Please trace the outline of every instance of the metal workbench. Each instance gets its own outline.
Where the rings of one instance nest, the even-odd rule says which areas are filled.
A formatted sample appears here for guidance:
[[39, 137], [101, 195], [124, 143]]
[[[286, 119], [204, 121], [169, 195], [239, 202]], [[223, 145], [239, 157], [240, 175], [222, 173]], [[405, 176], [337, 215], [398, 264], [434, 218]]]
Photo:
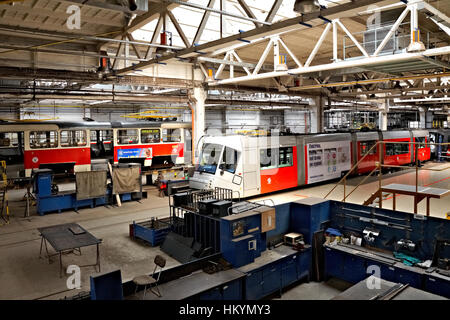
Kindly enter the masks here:
[[[46, 257], [50, 262], [52, 256], [59, 255], [60, 277], [62, 277], [62, 254], [78, 251], [81, 256], [81, 248], [84, 247], [96, 245], [96, 263], [91, 265], [84, 265], [87, 266], [98, 266], [98, 270], [100, 273], [100, 257], [99, 244], [103, 241], [94, 236], [78, 224], [74, 223], [67, 223], [69, 224], [64, 224], [40, 228], [38, 228], [41, 238], [40, 253], [40, 257], [42, 257], [42, 250], [45, 245]], [[49, 254], [47, 242], [51, 245], [56, 252], [55, 254]]]
[[[331, 300], [370, 300], [377, 296], [377, 295], [381, 295], [388, 290], [396, 285], [396, 283], [388, 281], [371, 276], [367, 279], [363, 280], [336, 296]], [[412, 287], [408, 287], [394, 297], [392, 300], [447, 300], [446, 298], [441, 296], [430, 293]], [[380, 280], [380, 285], [379, 289], [369, 289], [367, 283], [368, 282], [372, 284], [376, 280]]]
[[449, 195], [450, 195], [450, 190], [446, 189], [427, 187], [418, 186], [416, 191], [416, 185], [394, 184], [396, 183], [382, 186], [381, 191], [391, 193], [393, 194], [393, 210], [396, 210], [396, 195], [399, 194], [413, 196], [414, 198], [414, 213], [417, 213], [417, 207], [418, 203], [424, 199], [426, 199], [426, 215], [429, 216], [430, 212], [430, 199], [433, 198], [440, 199]]
[[[189, 275], [166, 283], [160, 284], [158, 287], [162, 295], [163, 296], [159, 297], [153, 294], [148, 294], [145, 296], [145, 300], [184, 300], [198, 295], [218, 287], [242, 279], [247, 275], [234, 269], [229, 269], [231, 270], [222, 271], [211, 274], [206, 273], [200, 270]], [[139, 292], [136, 296], [130, 298], [137, 298], [141, 299], [143, 292]], [[238, 297], [233, 298], [237, 299]]]

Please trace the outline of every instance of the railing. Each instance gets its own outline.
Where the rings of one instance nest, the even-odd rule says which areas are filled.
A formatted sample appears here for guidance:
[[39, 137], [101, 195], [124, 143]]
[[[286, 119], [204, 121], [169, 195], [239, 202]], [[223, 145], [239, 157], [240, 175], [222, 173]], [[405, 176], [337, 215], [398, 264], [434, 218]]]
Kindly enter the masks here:
[[[383, 164], [383, 160], [384, 148], [381, 146], [388, 144], [403, 144], [414, 145], [415, 155], [415, 172], [416, 170], [415, 178], [416, 194], [418, 191], [419, 185], [418, 180], [419, 170], [434, 171], [444, 171], [450, 169], [450, 166], [439, 169], [427, 168], [419, 168], [419, 161], [418, 157], [419, 145], [426, 147], [433, 145], [439, 146], [450, 146], [450, 143], [435, 143], [413, 142], [401, 142], [379, 141], [373, 145], [355, 165], [341, 179], [325, 196], [326, 199], [337, 187], [343, 183], [344, 187], [344, 197], [342, 201], [343, 202], [370, 177], [378, 170], [378, 187], [379, 207], [382, 208], [382, 201], [383, 201], [381, 192], [382, 186], [382, 168], [388, 168], [411, 169], [411, 166], [391, 165]], [[357, 185], [351, 192], [347, 194], [347, 179], [358, 167], [361, 162], [370, 154], [372, 150], [380, 145], [379, 152], [379, 161], [375, 162], [375, 168], [360, 182]]]

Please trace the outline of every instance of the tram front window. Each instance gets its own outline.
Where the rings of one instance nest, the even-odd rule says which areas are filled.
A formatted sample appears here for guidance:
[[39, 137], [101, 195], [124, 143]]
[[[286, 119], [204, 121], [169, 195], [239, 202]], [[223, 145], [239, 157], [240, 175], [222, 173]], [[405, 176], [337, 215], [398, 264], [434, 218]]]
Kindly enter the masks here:
[[203, 146], [202, 153], [200, 158], [200, 162], [197, 168], [197, 171], [206, 173], [215, 174], [216, 172], [223, 146], [216, 144], [206, 144]]

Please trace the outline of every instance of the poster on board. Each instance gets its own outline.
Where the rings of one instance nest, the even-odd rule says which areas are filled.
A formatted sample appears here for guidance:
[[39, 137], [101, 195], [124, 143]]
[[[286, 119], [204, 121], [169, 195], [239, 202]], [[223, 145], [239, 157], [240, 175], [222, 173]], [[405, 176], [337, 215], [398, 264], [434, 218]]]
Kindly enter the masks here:
[[308, 183], [313, 183], [338, 178], [340, 178], [343, 171], [347, 171], [351, 169], [350, 141], [337, 141], [333, 142], [312, 143], [307, 145], [307, 149]]
[[118, 159], [119, 158], [152, 158], [152, 148], [134, 148], [132, 149], [121, 149], [117, 150]]

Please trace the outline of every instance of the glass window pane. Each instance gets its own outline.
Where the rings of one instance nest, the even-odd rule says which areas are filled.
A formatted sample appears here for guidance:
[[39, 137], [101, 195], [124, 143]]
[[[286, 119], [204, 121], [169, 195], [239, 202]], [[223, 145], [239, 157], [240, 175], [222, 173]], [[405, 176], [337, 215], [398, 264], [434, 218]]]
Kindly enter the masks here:
[[78, 130], [79, 131], [73, 130], [65, 130], [60, 132], [61, 138], [60, 136], [61, 142], [61, 147], [75, 147], [86, 146], [87, 141], [86, 136], [86, 131]]
[[210, 144], [208, 143], [203, 146], [201, 155], [200, 159], [200, 163], [197, 168], [197, 171], [215, 174], [220, 158], [223, 146], [216, 144]]
[[236, 170], [238, 159], [240, 154], [237, 150], [227, 147], [226, 146], [222, 157], [222, 161], [220, 165], [220, 169], [234, 174]]
[[14, 132], [15, 133], [9, 133], [5, 132], [7, 133], [0, 133], [0, 147], [17, 147], [18, 145], [18, 133]]
[[181, 142], [181, 130], [179, 129], [164, 129], [163, 132], [163, 142]]
[[41, 148], [54, 148], [58, 147], [58, 135], [57, 131], [32, 131], [34, 132], [30, 132], [30, 148], [36, 149]]
[[160, 130], [158, 129], [142, 129], [141, 132], [141, 143], [159, 143], [160, 141]]
[[133, 144], [137, 144], [139, 139], [138, 138], [138, 129], [130, 129], [126, 130], [118, 130], [118, 132], [117, 143], [122, 145]]

